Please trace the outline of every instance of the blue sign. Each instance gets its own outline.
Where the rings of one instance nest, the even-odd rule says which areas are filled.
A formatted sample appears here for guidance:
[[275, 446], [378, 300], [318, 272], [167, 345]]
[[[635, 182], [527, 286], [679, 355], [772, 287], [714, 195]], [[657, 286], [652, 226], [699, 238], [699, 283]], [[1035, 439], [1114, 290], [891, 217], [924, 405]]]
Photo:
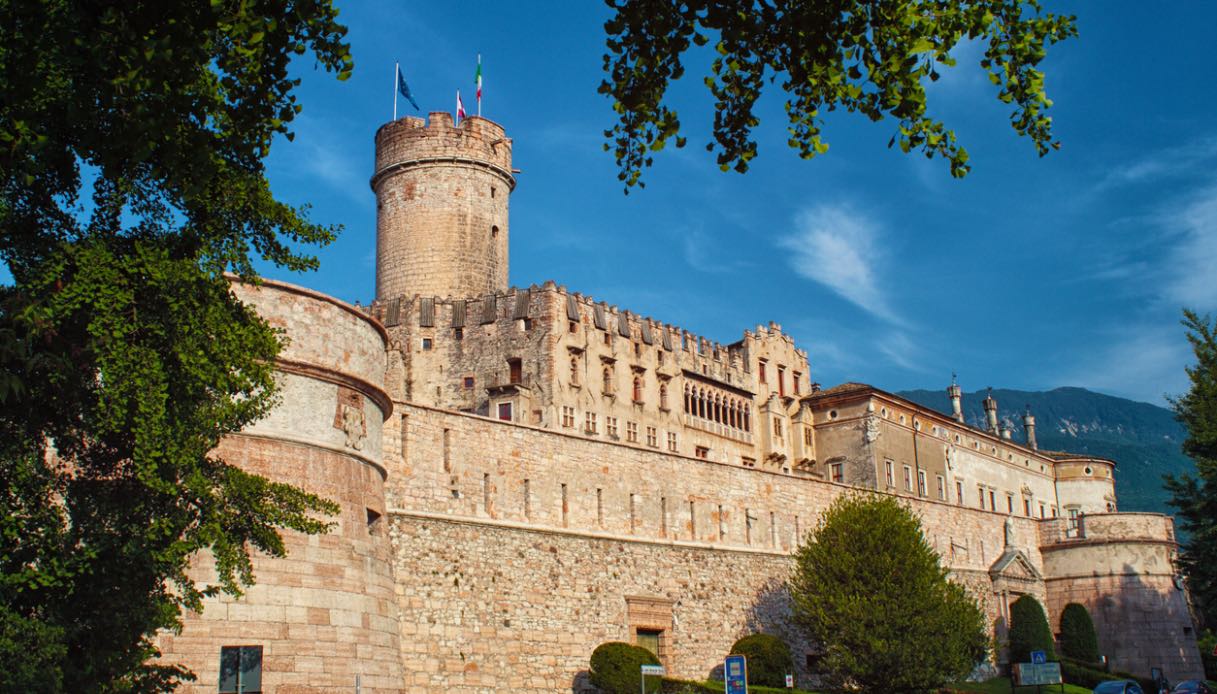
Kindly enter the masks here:
[[747, 694], [746, 658], [742, 655], [728, 655], [725, 660], [724, 668], [725, 694]]
[[1047, 661], [1046, 656], [1046, 652], [1042, 650], [1036, 650], [1031, 652], [1031, 662], [1034, 664], [1045, 664]]

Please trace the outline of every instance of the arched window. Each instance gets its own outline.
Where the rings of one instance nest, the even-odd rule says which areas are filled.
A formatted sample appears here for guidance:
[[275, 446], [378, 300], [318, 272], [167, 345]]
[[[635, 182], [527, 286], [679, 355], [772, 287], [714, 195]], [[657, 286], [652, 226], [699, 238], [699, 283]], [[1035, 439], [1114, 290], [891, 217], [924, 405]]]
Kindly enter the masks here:
[[729, 410], [729, 425], [733, 428], [738, 428], [738, 405], [735, 400], [732, 400]]
[[692, 399], [689, 385], [685, 383], [684, 390], [684, 410], [686, 414], [692, 413]]
[[750, 425], [750, 407], [745, 404], [743, 412], [743, 429], [747, 432], [751, 430]]
[[660, 386], [659, 396], [660, 400], [659, 405], [661, 409], [668, 409], [668, 393], [666, 384], [661, 383]]
[[698, 388], [698, 416], [701, 418], [706, 418], [706, 401], [704, 389]]
[[714, 414], [713, 418], [715, 422], [721, 423], [721, 404], [722, 406], [721, 396], [716, 394], [714, 397]]
[[636, 402], [642, 402], [642, 380], [640, 376], [635, 376], [633, 380], [633, 400]]

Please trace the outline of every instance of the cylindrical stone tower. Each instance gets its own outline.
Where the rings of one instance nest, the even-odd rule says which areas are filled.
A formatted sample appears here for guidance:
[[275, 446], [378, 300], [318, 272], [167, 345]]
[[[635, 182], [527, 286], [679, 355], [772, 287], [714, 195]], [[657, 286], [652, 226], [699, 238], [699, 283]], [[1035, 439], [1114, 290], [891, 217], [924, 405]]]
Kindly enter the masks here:
[[376, 298], [381, 301], [403, 296], [472, 297], [508, 288], [508, 201], [515, 182], [511, 166], [512, 143], [501, 126], [482, 117], [469, 117], [455, 127], [448, 112], [431, 112], [428, 123], [412, 116], [384, 124], [375, 136], [375, 171], [370, 183], [377, 197], [377, 257]]

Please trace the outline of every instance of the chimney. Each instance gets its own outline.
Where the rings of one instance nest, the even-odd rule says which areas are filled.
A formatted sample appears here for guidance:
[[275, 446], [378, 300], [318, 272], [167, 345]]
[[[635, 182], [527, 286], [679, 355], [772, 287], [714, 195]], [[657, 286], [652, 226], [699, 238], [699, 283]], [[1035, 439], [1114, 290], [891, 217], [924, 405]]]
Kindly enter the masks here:
[[1012, 426], [1009, 422], [1002, 422], [1000, 434], [1002, 439], [1008, 440], [1012, 440], [1012, 435], [1013, 431]]
[[1028, 404], [1023, 419], [1026, 434], [1028, 447], [1034, 450], [1038, 450], [1038, 448], [1035, 431], [1035, 419], [1030, 410]]
[[987, 396], [983, 401], [983, 406], [986, 414], [987, 426], [987, 431], [996, 437], [1000, 434], [998, 426], [997, 407], [997, 402], [992, 396], [992, 390], [990, 386]]
[[962, 392], [961, 388], [956, 382], [956, 375], [952, 374], [952, 384], [948, 387], [947, 392], [951, 400], [953, 412], [952, 417], [961, 424], [965, 422], [961, 407], [961, 400]]

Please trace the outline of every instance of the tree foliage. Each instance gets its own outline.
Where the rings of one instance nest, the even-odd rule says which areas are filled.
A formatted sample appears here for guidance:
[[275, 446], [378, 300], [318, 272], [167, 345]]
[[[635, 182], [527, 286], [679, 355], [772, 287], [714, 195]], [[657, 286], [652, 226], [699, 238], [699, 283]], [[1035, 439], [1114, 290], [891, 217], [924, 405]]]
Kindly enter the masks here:
[[1060, 638], [1061, 652], [1063, 656], [1088, 663], [1097, 663], [1101, 660], [1096, 630], [1091, 616], [1085, 606], [1078, 603], [1068, 603], [1062, 611], [1060, 623]]
[[594, 686], [609, 694], [633, 694], [641, 689], [641, 665], [659, 665], [660, 661], [655, 655], [645, 648], [622, 642], [607, 642], [598, 646], [591, 655], [589, 679]]
[[891, 496], [842, 496], [827, 510], [816, 530], [796, 553], [796, 566], [789, 585], [793, 600], [795, 620], [823, 650], [821, 664], [824, 688], [830, 691], [928, 692], [967, 675], [986, 654], [988, 640], [983, 613], [962, 586], [951, 581], [933, 549], [928, 545], [917, 517]]
[[[263, 416], [275, 403], [272, 363], [280, 347], [280, 335], [230, 294], [226, 270], [252, 277], [254, 256], [291, 269], [313, 268], [317, 261], [292, 249], [296, 243], [327, 243], [336, 230], [310, 223], [302, 211], [273, 199], [261, 161], [298, 111], [287, 70], [291, 57], [311, 52], [319, 65], [345, 79], [353, 65], [334, 9], [327, 0], [187, 3], [90, 3], [68, 0], [0, 0], [0, 257], [13, 277], [0, 291], [0, 662], [24, 664], [0, 673], [0, 691], [162, 691], [187, 672], [150, 664], [156, 630], [177, 626], [181, 608], [200, 609], [203, 596], [221, 591], [235, 594], [252, 579], [250, 549], [278, 556], [285, 550], [278, 529], [317, 533], [328, 527], [317, 515], [336, 511], [331, 502], [230, 466], [213, 453], [219, 440]], [[186, 574], [188, 559], [203, 550], [215, 556], [218, 582], [199, 587]]]
[[1029, 136], [1041, 156], [1054, 147], [1043, 73], [1037, 68], [1052, 43], [1077, 35], [1073, 17], [1043, 13], [1039, 0], [911, 0], [872, 2], [865, 0], [729, 0], [605, 0], [616, 14], [607, 23], [606, 77], [599, 90], [611, 98], [618, 120], [605, 134], [627, 188], [640, 184], [641, 171], [652, 163], [652, 154], [674, 139], [677, 148], [685, 145], [678, 113], [665, 98], [670, 82], [684, 76], [683, 56], [692, 47], [714, 43], [715, 57], [705, 82], [714, 100], [713, 142], [707, 144], [722, 170], [746, 171], [759, 149], [751, 131], [760, 123], [754, 108], [766, 83], [778, 82], [785, 95], [790, 146], [809, 159], [829, 150], [823, 131], [825, 114], [838, 108], [863, 114], [875, 122], [889, 116], [897, 122], [890, 145], [948, 159], [952, 175], [962, 177], [969, 171], [968, 154], [945, 124], [929, 113], [925, 81], [937, 81], [941, 71], [957, 64], [950, 52], [967, 39], [986, 44], [980, 63], [997, 89], [997, 99], [1012, 106], [1010, 123], [1019, 134]]
[[1024, 663], [1031, 662], [1031, 651], [1043, 650], [1049, 661], [1056, 661], [1053, 635], [1042, 605], [1032, 595], [1022, 595], [1010, 605], [1010, 620], [1008, 636], [1009, 642], [1009, 657], [1011, 663]]
[[1195, 364], [1186, 369], [1191, 384], [1188, 392], [1172, 402], [1176, 415], [1188, 431], [1182, 450], [1195, 462], [1197, 474], [1166, 478], [1166, 487], [1172, 497], [1169, 503], [1177, 509], [1182, 528], [1188, 534], [1178, 563], [1187, 577], [1188, 587], [1207, 626], [1217, 625], [1217, 324], [1208, 316], [1202, 317], [1191, 311], [1184, 311], [1183, 323], [1196, 360]]
[[794, 672], [794, 664], [789, 646], [779, 638], [769, 634], [759, 633], [747, 636], [737, 640], [731, 649], [731, 654], [740, 654], [746, 656], [748, 684], [772, 687], [785, 687], [785, 675]]

